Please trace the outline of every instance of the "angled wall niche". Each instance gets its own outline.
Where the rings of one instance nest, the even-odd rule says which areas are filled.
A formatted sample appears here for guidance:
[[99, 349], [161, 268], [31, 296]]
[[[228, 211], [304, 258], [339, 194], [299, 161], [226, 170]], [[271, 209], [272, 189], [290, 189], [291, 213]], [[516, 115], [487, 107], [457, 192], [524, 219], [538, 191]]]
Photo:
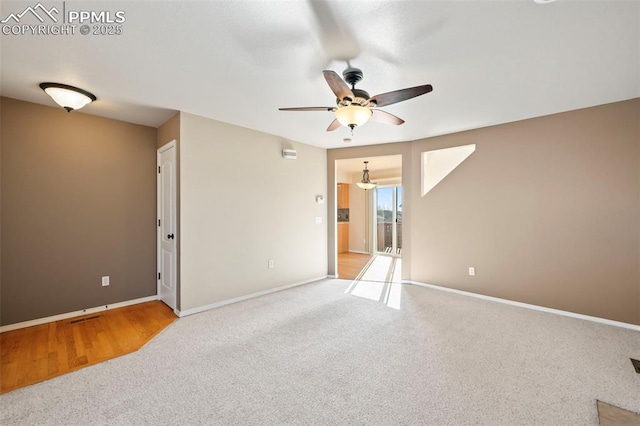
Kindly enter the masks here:
[[475, 144], [461, 146], [422, 152], [421, 165], [421, 195], [424, 196], [473, 153], [476, 148]]

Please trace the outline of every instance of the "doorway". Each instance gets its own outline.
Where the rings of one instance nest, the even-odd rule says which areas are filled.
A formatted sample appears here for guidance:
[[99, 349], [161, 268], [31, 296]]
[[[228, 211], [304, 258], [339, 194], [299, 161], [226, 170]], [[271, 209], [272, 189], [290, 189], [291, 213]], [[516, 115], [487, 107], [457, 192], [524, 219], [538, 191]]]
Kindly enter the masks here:
[[[378, 156], [336, 160], [335, 164], [336, 178], [335, 198], [336, 202], [336, 238], [337, 276], [342, 279], [367, 281], [390, 282], [400, 279], [400, 258], [402, 250], [402, 155]], [[368, 168], [371, 181], [377, 184], [377, 188], [364, 190], [357, 185], [363, 178], [364, 161], [368, 161]], [[383, 234], [378, 237], [378, 227]], [[344, 197], [348, 190], [348, 198]]]
[[401, 185], [390, 185], [388, 186], [379, 186], [375, 188], [374, 199], [375, 210], [373, 215], [375, 219], [373, 232], [375, 253], [396, 256], [400, 256], [402, 248], [402, 203], [403, 189]]

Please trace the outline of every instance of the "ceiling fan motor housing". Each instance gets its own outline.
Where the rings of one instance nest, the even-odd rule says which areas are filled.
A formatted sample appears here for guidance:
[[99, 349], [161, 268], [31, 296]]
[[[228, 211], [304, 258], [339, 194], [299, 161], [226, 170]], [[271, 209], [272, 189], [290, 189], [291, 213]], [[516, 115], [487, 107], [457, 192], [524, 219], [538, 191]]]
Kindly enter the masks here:
[[356, 89], [354, 86], [363, 79], [363, 73], [361, 69], [350, 67], [343, 72], [343, 77], [345, 82], [351, 85], [351, 91], [354, 95], [354, 99], [346, 97], [342, 99], [337, 99], [338, 106], [346, 106], [356, 104], [354, 105], [365, 107], [369, 105], [369, 100], [370, 96], [368, 92], [360, 89]]
[[339, 106], [343, 106], [354, 105], [361, 106], [365, 107], [369, 105], [369, 100], [370, 96], [368, 92], [360, 89], [351, 89], [355, 99], [346, 98], [342, 99], [343, 100], [337, 99], [336, 101]]
[[363, 71], [357, 68], [349, 67], [343, 73], [344, 80], [353, 87], [353, 86], [363, 79]]

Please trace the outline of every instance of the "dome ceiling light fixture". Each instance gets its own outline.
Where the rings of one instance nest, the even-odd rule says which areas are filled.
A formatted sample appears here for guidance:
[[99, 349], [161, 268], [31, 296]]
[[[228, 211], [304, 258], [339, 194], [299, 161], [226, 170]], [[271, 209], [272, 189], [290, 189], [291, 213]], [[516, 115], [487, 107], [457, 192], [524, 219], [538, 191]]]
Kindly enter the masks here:
[[368, 161], [364, 161], [364, 163], [363, 176], [362, 181], [357, 183], [357, 186], [365, 190], [372, 189], [376, 188], [377, 184], [370, 181], [368, 166], [367, 168]]
[[372, 109], [352, 104], [351, 105], [338, 107], [335, 112], [336, 119], [345, 127], [349, 127], [352, 131], [356, 126], [360, 126], [366, 123], [372, 117]]
[[72, 86], [59, 83], [46, 82], [40, 83], [39, 87], [43, 90], [59, 105], [69, 112], [79, 109], [92, 102], [97, 100], [96, 96], [85, 90]]

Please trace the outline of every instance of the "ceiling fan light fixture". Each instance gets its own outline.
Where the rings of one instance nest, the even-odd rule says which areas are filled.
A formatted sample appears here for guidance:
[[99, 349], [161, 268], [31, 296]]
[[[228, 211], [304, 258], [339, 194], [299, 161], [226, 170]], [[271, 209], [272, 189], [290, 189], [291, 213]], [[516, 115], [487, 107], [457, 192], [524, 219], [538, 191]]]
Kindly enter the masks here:
[[370, 118], [372, 114], [372, 110], [366, 107], [359, 106], [353, 105], [344, 106], [337, 108], [335, 112], [336, 119], [344, 126], [353, 128], [355, 126], [360, 126], [366, 123]]
[[368, 167], [367, 168], [368, 161], [364, 161], [365, 166], [363, 170], [363, 177], [361, 182], [357, 182], [357, 186], [365, 190], [372, 189], [376, 188], [377, 184], [370, 181]]
[[43, 90], [59, 105], [69, 112], [79, 109], [96, 100], [96, 96], [89, 92], [73, 86], [57, 83], [46, 82], [40, 84], [39, 87]]

